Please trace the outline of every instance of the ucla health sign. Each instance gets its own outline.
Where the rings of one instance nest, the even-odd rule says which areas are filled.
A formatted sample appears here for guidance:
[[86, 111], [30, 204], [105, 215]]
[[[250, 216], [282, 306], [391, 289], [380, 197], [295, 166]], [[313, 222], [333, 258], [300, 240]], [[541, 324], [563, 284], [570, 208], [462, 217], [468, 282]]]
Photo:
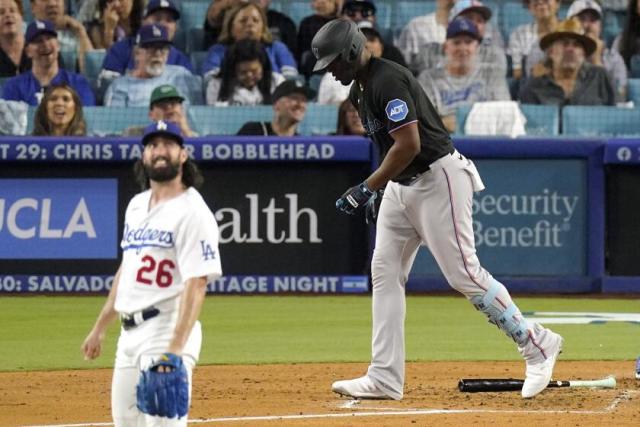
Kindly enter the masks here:
[[117, 179], [1, 179], [0, 184], [0, 259], [110, 259], [117, 257]]
[[[574, 159], [497, 159], [493, 160], [475, 160], [476, 164], [486, 186], [486, 190], [476, 194], [473, 201], [474, 231], [477, 251], [482, 265], [494, 275], [519, 276], [586, 275], [587, 261], [587, 165], [584, 160]], [[430, 254], [425, 250], [421, 250], [414, 264], [412, 275], [440, 275], [439, 271]]]

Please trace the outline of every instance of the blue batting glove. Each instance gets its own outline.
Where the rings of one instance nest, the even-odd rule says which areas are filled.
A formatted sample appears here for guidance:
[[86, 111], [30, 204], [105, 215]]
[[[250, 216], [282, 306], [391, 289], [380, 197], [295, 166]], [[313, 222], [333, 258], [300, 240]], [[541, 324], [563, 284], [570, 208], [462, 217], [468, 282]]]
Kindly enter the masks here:
[[357, 209], [367, 203], [376, 193], [367, 186], [366, 181], [358, 185], [350, 188], [336, 201], [336, 207], [337, 209], [350, 215], [354, 214]]

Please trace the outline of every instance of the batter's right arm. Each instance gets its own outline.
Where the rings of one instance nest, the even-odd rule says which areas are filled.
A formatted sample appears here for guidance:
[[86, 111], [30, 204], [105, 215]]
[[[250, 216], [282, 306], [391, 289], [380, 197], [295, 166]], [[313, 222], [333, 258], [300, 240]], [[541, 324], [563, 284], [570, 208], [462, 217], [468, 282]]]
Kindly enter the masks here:
[[120, 274], [121, 268], [119, 268], [115, 275], [113, 283], [106, 302], [103, 307], [92, 329], [84, 341], [81, 347], [81, 350], [84, 355], [85, 360], [91, 360], [96, 358], [100, 355], [102, 342], [104, 339], [106, 330], [109, 324], [117, 317], [117, 313], [114, 307], [118, 284], [119, 284]]

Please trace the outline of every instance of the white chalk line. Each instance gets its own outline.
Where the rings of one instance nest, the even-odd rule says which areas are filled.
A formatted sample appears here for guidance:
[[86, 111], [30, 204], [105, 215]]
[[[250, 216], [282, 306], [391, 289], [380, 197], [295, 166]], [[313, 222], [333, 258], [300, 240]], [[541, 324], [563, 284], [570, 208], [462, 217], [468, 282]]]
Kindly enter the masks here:
[[[421, 409], [409, 408], [405, 409], [395, 408], [381, 408], [360, 406], [357, 400], [352, 400], [345, 404], [339, 405], [339, 409], [363, 409], [367, 412], [311, 414], [285, 415], [259, 416], [226, 417], [199, 419], [189, 419], [188, 424], [222, 423], [229, 422], [266, 421], [315, 419], [332, 418], [367, 417], [422, 415], [442, 415], [475, 413], [480, 414], [569, 414], [602, 415], [611, 413], [622, 403], [628, 400], [635, 394], [640, 394], [640, 392], [632, 390], [624, 390], [605, 408], [601, 410], [542, 410], [538, 409], [524, 410], [470, 409]], [[23, 426], [27, 427], [81, 427], [104, 426], [113, 426], [113, 423], [99, 423], [57, 424]]]

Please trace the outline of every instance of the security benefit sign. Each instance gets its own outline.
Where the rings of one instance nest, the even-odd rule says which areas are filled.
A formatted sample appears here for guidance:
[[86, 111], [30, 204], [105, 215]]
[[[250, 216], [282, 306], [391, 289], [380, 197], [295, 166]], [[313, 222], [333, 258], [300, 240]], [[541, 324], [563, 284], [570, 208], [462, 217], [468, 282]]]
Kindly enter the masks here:
[[[475, 194], [473, 202], [473, 227], [477, 251], [481, 264], [494, 275], [522, 276], [586, 275], [587, 253], [587, 161], [572, 159], [539, 159], [523, 160], [501, 159], [497, 160], [474, 160], [486, 186], [485, 190]], [[422, 248], [417, 258], [412, 273], [416, 275], [440, 275], [439, 269], [430, 254]]]
[[110, 259], [117, 257], [117, 179], [1, 179], [0, 184], [0, 259]]

